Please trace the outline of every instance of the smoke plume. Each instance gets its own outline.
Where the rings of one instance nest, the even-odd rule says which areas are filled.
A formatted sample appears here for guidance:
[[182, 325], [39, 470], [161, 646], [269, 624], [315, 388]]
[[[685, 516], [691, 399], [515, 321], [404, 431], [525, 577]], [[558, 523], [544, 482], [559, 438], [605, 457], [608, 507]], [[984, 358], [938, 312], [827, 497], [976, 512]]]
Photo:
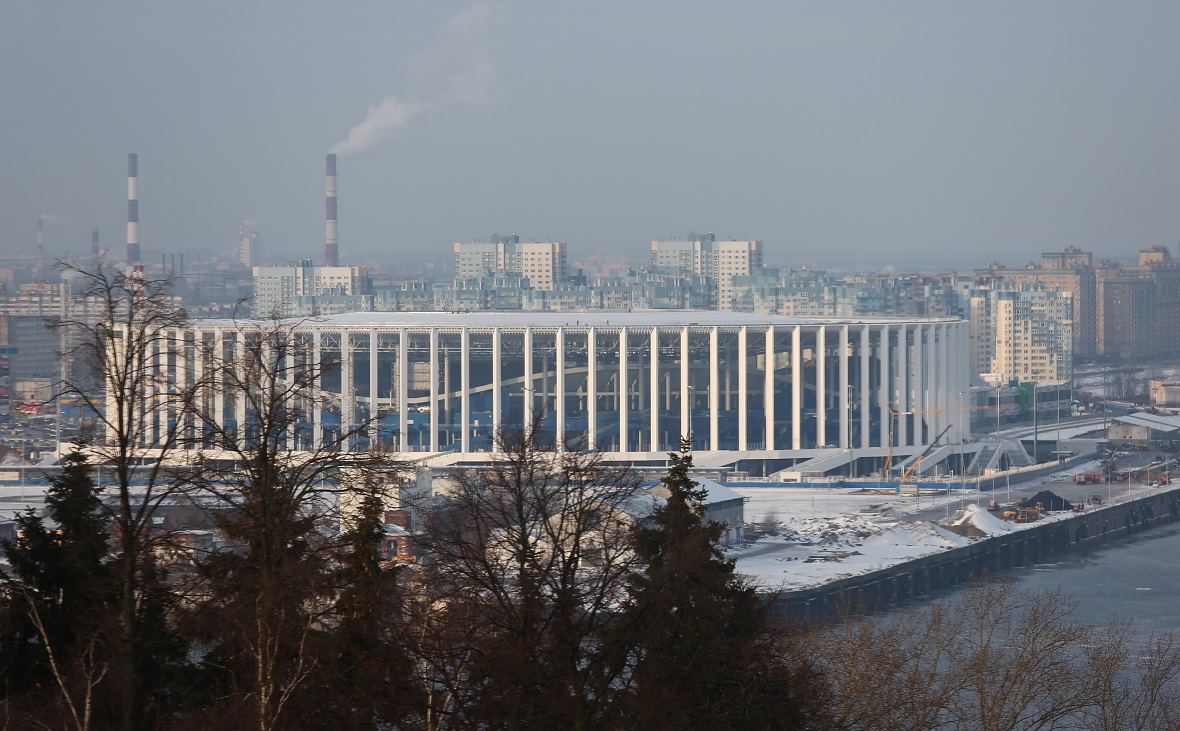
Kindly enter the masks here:
[[404, 127], [415, 117], [429, 110], [449, 105], [490, 103], [498, 94], [498, 82], [488, 48], [487, 36], [494, 19], [491, 7], [485, 2], [478, 2], [442, 24], [437, 36], [428, 48], [411, 60], [410, 69], [412, 92], [401, 97], [391, 95], [370, 108], [365, 119], [350, 129], [346, 137], [332, 146], [329, 151], [338, 154], [351, 154], [373, 147], [391, 132]]

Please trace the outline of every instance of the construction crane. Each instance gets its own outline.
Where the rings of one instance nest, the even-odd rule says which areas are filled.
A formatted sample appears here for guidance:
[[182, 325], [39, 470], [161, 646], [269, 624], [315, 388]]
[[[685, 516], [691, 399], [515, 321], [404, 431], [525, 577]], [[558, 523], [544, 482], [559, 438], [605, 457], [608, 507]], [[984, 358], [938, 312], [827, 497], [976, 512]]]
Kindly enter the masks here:
[[900, 480], [903, 483], [907, 482], [914, 475], [924, 458], [934, 449], [938, 442], [950, 429], [953, 425], [949, 424], [943, 430], [909, 466], [902, 473]]

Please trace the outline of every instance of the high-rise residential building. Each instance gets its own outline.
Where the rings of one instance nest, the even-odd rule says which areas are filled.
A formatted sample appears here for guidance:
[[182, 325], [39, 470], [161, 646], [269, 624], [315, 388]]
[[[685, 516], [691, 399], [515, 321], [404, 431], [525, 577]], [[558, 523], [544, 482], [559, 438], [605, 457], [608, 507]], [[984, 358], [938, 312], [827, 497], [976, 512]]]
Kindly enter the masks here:
[[974, 341], [973, 354], [978, 365], [982, 365], [983, 355], [991, 350], [989, 372], [1002, 381], [1011, 379], [1039, 382], [1060, 382], [1072, 379], [1073, 346], [1072, 339], [1072, 315], [1074, 311], [1071, 292], [1056, 291], [1035, 285], [1022, 285], [994, 289], [972, 301], [972, 315], [988, 321], [988, 326], [974, 325], [972, 335], [978, 334], [979, 340]]
[[568, 278], [566, 245], [561, 242], [522, 242], [516, 234], [508, 236], [493, 236], [490, 242], [479, 241], [467, 243], [458, 242], [454, 243], [455, 278], [460, 279], [478, 278], [486, 274], [518, 274], [528, 278], [532, 287], [541, 290], [551, 290]]
[[1068, 247], [1064, 252], [1043, 252], [1040, 267], [1030, 265], [1023, 269], [1008, 269], [997, 267], [981, 271], [976, 274], [1020, 286], [1038, 286], [1046, 290], [1071, 293], [1073, 310], [1071, 319], [1073, 323], [1073, 355], [1079, 358], [1091, 358], [1098, 355], [1098, 299], [1096, 274], [1092, 262], [1092, 254]]
[[365, 267], [347, 266], [328, 267], [315, 265], [308, 258], [293, 266], [253, 267], [254, 284], [252, 312], [255, 317], [288, 316], [303, 316], [321, 314], [316, 298], [324, 298], [323, 303], [333, 312], [347, 311], [348, 296], [358, 298], [354, 309], [361, 311], [372, 308], [371, 301], [367, 305], [360, 298], [371, 297], [371, 287]]
[[1135, 276], [1116, 276], [1102, 279], [1102, 322], [1101, 355], [1120, 360], [1148, 360], [1157, 356], [1159, 350], [1156, 330], [1156, 314], [1155, 285], [1149, 278]]
[[733, 277], [738, 276], [747, 276], [763, 267], [761, 241], [717, 240], [713, 233], [701, 236], [691, 234], [685, 239], [677, 239], [652, 242], [652, 268], [654, 272], [708, 277], [712, 279], [717, 289], [716, 309], [734, 310], [734, 298]]

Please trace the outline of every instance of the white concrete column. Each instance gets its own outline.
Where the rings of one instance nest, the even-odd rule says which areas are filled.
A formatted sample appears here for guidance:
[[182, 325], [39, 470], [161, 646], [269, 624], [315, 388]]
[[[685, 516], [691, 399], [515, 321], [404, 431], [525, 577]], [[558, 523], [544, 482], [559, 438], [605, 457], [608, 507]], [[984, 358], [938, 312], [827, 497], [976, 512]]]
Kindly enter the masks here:
[[236, 442], [241, 449], [247, 445], [246, 439], [247, 431], [246, 425], [247, 413], [247, 389], [251, 386], [246, 362], [245, 333], [238, 329], [235, 336], [234, 349], [234, 366], [238, 376], [239, 391], [235, 396]]
[[471, 422], [470, 399], [470, 337], [468, 328], [463, 328], [461, 332], [461, 348], [460, 401], [461, 437], [460, 449], [464, 453], [471, 452]]
[[174, 381], [176, 388], [176, 394], [172, 400], [172, 406], [174, 425], [178, 442], [182, 448], [187, 448], [191, 441], [191, 434], [189, 428], [189, 408], [184, 395], [192, 380], [188, 372], [187, 343], [187, 331], [172, 329], [170, 339], [174, 355]]
[[660, 451], [659, 430], [660, 397], [659, 386], [659, 332], [658, 327], [653, 327], [650, 336], [650, 390], [649, 395], [650, 417], [650, 432], [649, 451], [653, 452]]
[[502, 425], [503, 399], [502, 356], [502, 336], [501, 331], [498, 327], [493, 329], [492, 336], [492, 440], [491, 451], [495, 452], [499, 451], [499, 442]]
[[908, 421], [912, 418], [917, 419], [919, 415], [910, 416], [904, 412], [917, 411], [912, 400], [909, 386], [908, 337], [908, 327], [902, 323], [897, 329], [897, 366], [894, 386], [891, 390], [891, 397], [898, 402], [897, 411], [902, 412], [898, 419], [896, 441], [899, 446], [911, 444], [908, 432]]
[[439, 418], [440, 414], [439, 391], [439, 334], [437, 328], [432, 327], [429, 334], [430, 342], [429, 407], [427, 415], [430, 421], [429, 437], [431, 453], [440, 451], [439, 432]]
[[619, 417], [619, 452], [629, 452], [628, 433], [628, 378], [627, 355], [627, 331], [625, 327], [620, 329], [619, 336], [618, 409]]
[[209, 366], [212, 373], [212, 382], [213, 390], [212, 394], [213, 406], [212, 423], [222, 427], [227, 421], [225, 413], [226, 377], [225, 370], [226, 366], [224, 332], [222, 328], [218, 327], [213, 330], [212, 353], [212, 361]]
[[891, 406], [893, 379], [890, 359], [889, 325], [883, 325], [880, 330], [880, 338], [877, 349], [877, 358], [880, 370], [880, 379], [877, 397], [881, 416], [880, 423], [880, 442], [884, 447], [893, 446], [890, 437], [890, 423], [895, 419], [890, 411]]
[[204, 340], [204, 331], [194, 328], [193, 337], [194, 385], [196, 389], [194, 400], [193, 438], [196, 446], [204, 446], [204, 420], [210, 416], [208, 399], [209, 395], [209, 376], [207, 369], [206, 351]]
[[408, 420], [408, 401], [407, 403], [409, 369], [408, 364], [409, 359], [408, 336], [406, 328], [399, 328], [397, 385], [399, 418], [398, 420], [400, 436], [399, 441], [400, 452], [410, 452], [410, 432]]
[[556, 447], [557, 451], [565, 451], [566, 426], [565, 421], [566, 416], [565, 389], [565, 349], [564, 328], [559, 327], [555, 335], [556, 365], [555, 372], [556, 376], [555, 393], [555, 417]]
[[379, 334], [375, 328], [369, 328], [369, 411], [368, 432], [371, 451], [377, 451], [379, 438], [379, 362]]
[[[862, 449], [869, 448], [871, 439], [871, 429], [870, 402], [871, 390], [870, 376], [871, 344], [869, 326], [865, 324], [861, 326], [860, 341], [860, 422], [859, 426]], [[887, 410], [882, 410], [879, 423], [884, 425], [889, 417]], [[884, 440], [880, 440], [883, 445]]]
[[792, 332], [792, 449], [797, 450], [802, 449], [803, 393], [802, 366], [802, 343], [801, 339], [802, 325], [796, 325]]
[[849, 356], [848, 352], [849, 336], [849, 325], [842, 325], [839, 334], [839, 413], [840, 425], [838, 438], [840, 447], [846, 449], [850, 448], [850, 412], [849, 375]]
[[764, 383], [763, 387], [764, 395], [764, 437], [763, 448], [767, 450], [775, 450], [775, 380], [774, 376], [775, 364], [775, 357], [774, 346], [775, 330], [774, 326], [768, 326], [765, 331], [764, 356], [765, 360]]
[[719, 375], [719, 331], [717, 326], [711, 327], [710, 336], [709, 395], [708, 400], [710, 415], [710, 450], [716, 451], [720, 450], [719, 439], [719, 390], [720, 386]]
[[288, 411], [285, 428], [286, 432], [284, 441], [287, 450], [292, 451], [297, 449], [296, 429], [299, 422], [302, 405], [294, 396], [293, 389], [293, 382], [296, 366], [296, 358], [294, 342], [295, 334], [290, 330], [284, 329], [282, 334], [284, 339], [283, 346], [284, 352], [283, 363], [283, 387], [287, 397], [285, 406]]
[[353, 438], [348, 436], [355, 426], [355, 406], [356, 402], [354, 368], [351, 343], [350, 331], [344, 327], [340, 332], [341, 382], [340, 404], [341, 428], [340, 438], [342, 451], [352, 451]]
[[596, 328], [589, 326], [587, 334], [587, 373], [586, 380], [587, 402], [587, 449], [592, 450], [597, 449], [597, 405], [598, 391], [597, 368], [597, 347]]
[[533, 361], [533, 334], [531, 328], [526, 327], [523, 337], [524, 345], [524, 367], [522, 391], [523, 415], [525, 429], [531, 429], [534, 425], [534, 384]]
[[744, 326], [739, 330], [738, 338], [738, 449], [745, 452], [748, 448], [748, 394], [747, 353], [748, 327]]
[[827, 444], [826, 423], [826, 405], [827, 385], [826, 362], [827, 357], [826, 350], [826, 327], [821, 325], [815, 329], [816, 388], [816, 445]]
[[311, 367], [315, 371], [314, 386], [311, 390], [311, 403], [313, 427], [310, 449], [315, 450], [323, 448], [323, 387], [324, 365], [322, 350], [322, 332], [315, 327], [312, 331], [312, 360]]
[[681, 405], [681, 438], [691, 437], [691, 416], [690, 403], [693, 393], [689, 386], [690, 372], [689, 331], [687, 326], [681, 330], [680, 367], [680, 373], [681, 391], [680, 395]]
[[927, 422], [928, 427], [933, 427], [935, 422], [931, 419], [936, 415], [930, 413], [930, 408], [926, 402], [926, 392], [925, 388], [926, 380], [925, 363], [929, 352], [923, 341], [925, 327], [921, 324], [916, 324], [913, 329], [914, 337], [911, 392], [913, 393], [913, 409], [916, 413], [914, 418], [915, 428], [910, 442], [915, 445], [922, 445], [927, 444], [937, 435], [937, 431], [927, 434], [924, 440], [921, 428], [922, 421]]

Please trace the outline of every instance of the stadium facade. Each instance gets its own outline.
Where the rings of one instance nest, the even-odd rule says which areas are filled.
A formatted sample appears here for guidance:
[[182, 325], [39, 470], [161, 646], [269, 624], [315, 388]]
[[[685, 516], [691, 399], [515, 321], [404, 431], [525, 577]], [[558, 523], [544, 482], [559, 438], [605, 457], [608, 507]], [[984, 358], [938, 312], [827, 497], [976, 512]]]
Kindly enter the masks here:
[[[393, 452], [471, 455], [495, 451], [499, 431], [537, 422], [555, 449], [600, 449], [626, 460], [661, 458], [685, 435], [711, 464], [784, 459], [790, 464], [813, 459], [826, 450], [915, 453], [941, 437], [940, 445], [967, 440], [969, 324], [959, 319], [815, 319], [707, 311], [596, 312], [354, 313], [280, 323], [309, 360], [324, 366], [319, 385], [285, 439], [291, 449], [308, 449], [363, 425], [351, 448], [367, 448], [374, 439]], [[191, 384], [204, 377], [213, 352], [230, 355], [277, 324], [271, 321], [195, 321], [168, 340], [176, 354], [156, 359], [156, 383]], [[214, 389], [201, 405], [223, 424], [250, 428], [245, 401]]]

